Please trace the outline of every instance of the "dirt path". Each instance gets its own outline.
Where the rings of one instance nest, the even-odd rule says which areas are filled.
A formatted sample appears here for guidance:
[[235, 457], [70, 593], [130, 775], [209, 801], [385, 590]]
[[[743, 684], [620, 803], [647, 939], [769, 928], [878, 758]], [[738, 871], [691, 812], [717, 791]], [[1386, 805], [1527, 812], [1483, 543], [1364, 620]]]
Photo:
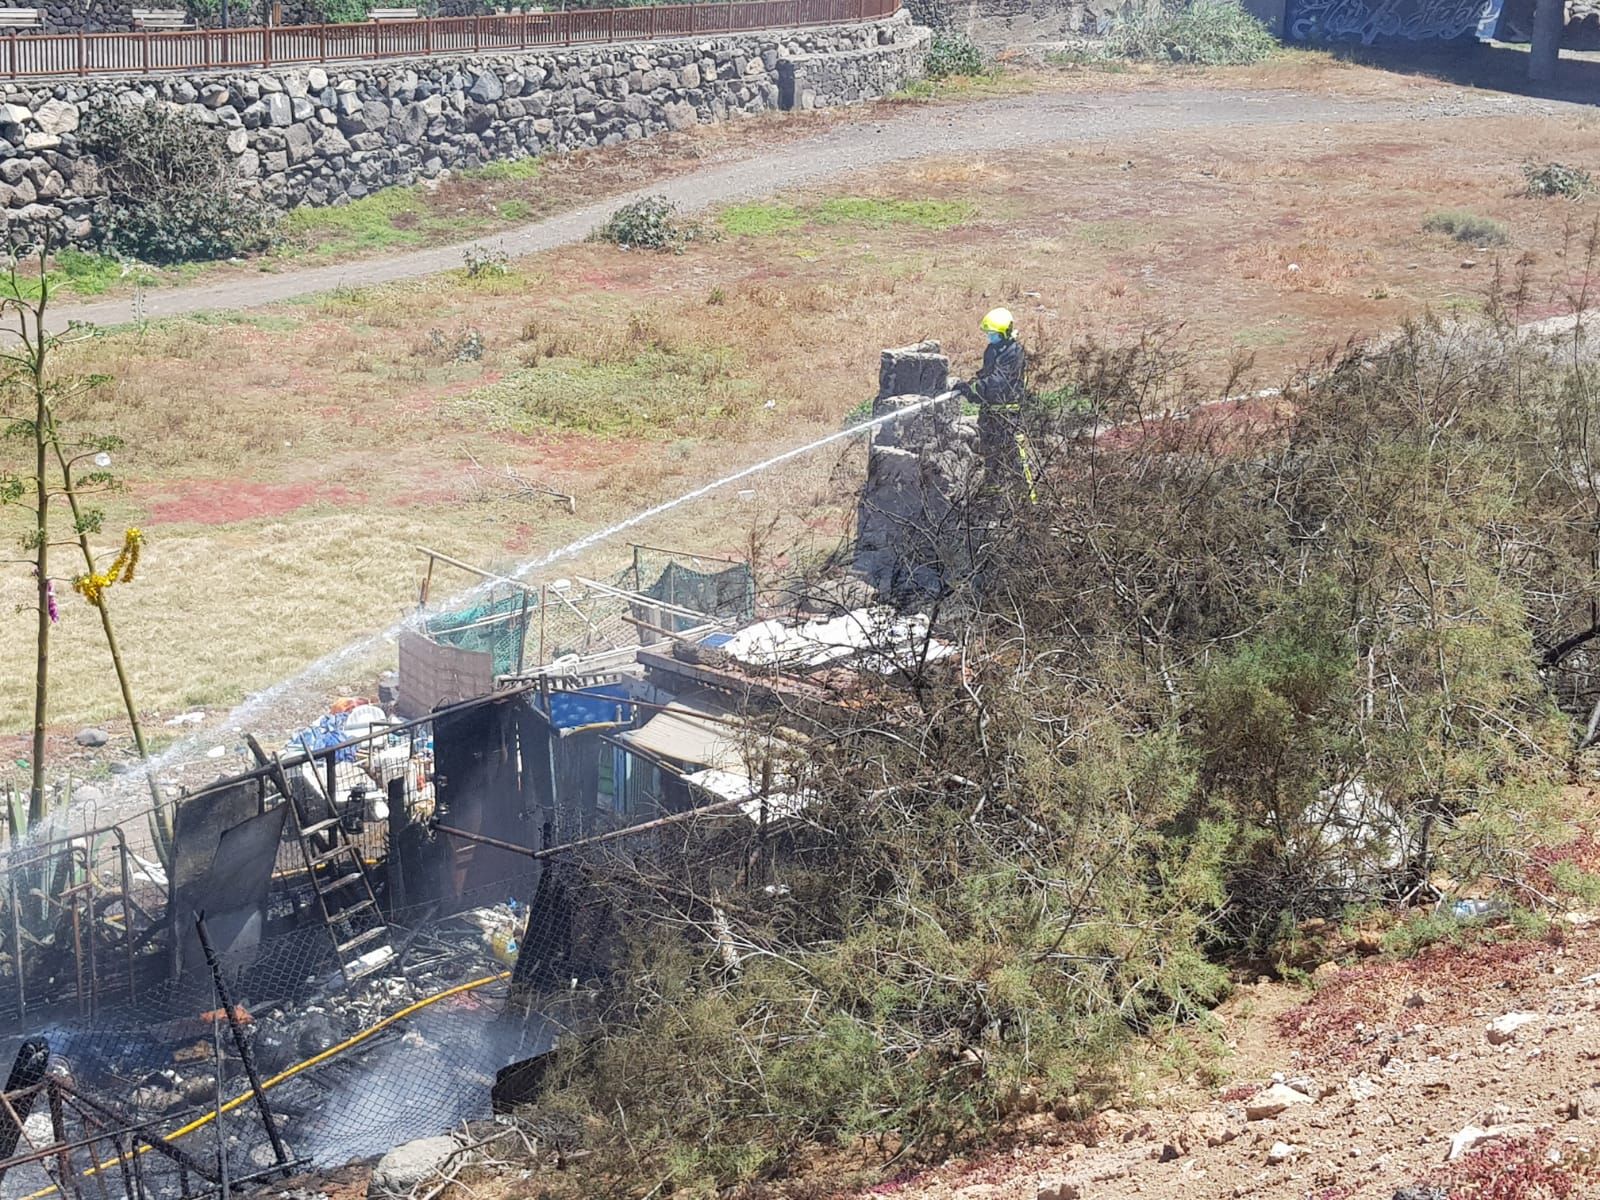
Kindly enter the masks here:
[[[687, 211], [769, 195], [781, 189], [826, 182], [886, 164], [917, 159], [1112, 139], [1123, 135], [1225, 128], [1442, 120], [1579, 110], [1578, 105], [1491, 94], [1460, 94], [1401, 100], [1338, 98], [1293, 91], [1193, 89], [1146, 94], [1122, 92], [1104, 95], [1040, 94], [959, 105], [928, 105], [897, 110], [877, 121], [854, 122], [763, 155], [716, 165], [484, 239], [408, 252], [391, 257], [145, 293], [143, 316], [152, 319], [204, 311], [258, 307], [345, 287], [359, 287], [421, 277], [460, 267], [468, 246], [499, 248], [515, 258], [581, 241], [618, 206], [644, 194], [663, 194]], [[135, 320], [132, 300], [124, 298], [54, 310], [58, 328], [72, 320], [113, 326]]]
[[[1197, 1105], [1189, 1095], [1154, 1096], [1150, 1107], [1131, 1113], [1108, 1111], [1081, 1127], [1043, 1113], [1024, 1121], [1031, 1146], [880, 1185], [853, 1200], [1132, 1200], [1138, 1196], [1196, 1200], [1454, 1200], [1458, 1197], [1547, 1198], [1600, 1195], [1600, 1074], [1595, 1033], [1600, 1001], [1600, 939], [1593, 916], [1559, 918], [1547, 939], [1464, 947], [1440, 946], [1407, 961], [1364, 960], [1341, 970], [1322, 968], [1314, 995], [1269, 982], [1243, 988], [1218, 1014], [1237, 1080]], [[1268, 1096], [1275, 1079], [1288, 1084]]]

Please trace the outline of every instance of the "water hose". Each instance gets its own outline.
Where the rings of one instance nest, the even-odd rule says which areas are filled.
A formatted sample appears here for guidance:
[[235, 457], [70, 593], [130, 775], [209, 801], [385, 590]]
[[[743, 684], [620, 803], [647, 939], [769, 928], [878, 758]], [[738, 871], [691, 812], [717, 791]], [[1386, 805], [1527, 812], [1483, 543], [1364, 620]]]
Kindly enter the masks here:
[[[417, 1001], [384, 1018], [335, 1045], [278, 1073], [262, 1082], [262, 1091], [267, 1090], [361, 1043], [391, 1025], [437, 1002], [507, 979], [511, 972], [505, 971], [457, 985]], [[219, 1117], [243, 1105], [253, 1098], [253, 1092], [248, 1090], [221, 1106], [206, 1113], [164, 1137], [165, 1141], [173, 1141], [198, 1130]], [[86, 1169], [80, 1177], [85, 1178], [120, 1165], [135, 1155], [147, 1153], [154, 1147], [145, 1143], [131, 1153], [110, 1158]], [[41, 1200], [59, 1191], [58, 1185], [52, 1185], [21, 1198], [21, 1200]]]

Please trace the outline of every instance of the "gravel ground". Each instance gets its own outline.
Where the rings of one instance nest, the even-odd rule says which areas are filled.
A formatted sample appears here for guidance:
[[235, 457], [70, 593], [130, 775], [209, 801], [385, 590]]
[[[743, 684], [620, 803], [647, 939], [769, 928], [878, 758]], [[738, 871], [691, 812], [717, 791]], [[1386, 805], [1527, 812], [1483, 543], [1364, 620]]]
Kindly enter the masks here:
[[[1200, 88], [1147, 94], [1120, 92], [1113, 95], [1041, 94], [956, 105], [920, 105], [891, 111], [882, 120], [855, 121], [762, 155], [741, 157], [481, 240], [396, 254], [389, 257], [197, 286], [146, 292], [143, 317], [153, 319], [203, 311], [254, 308], [345, 287], [358, 287], [415, 278], [459, 268], [468, 246], [481, 246], [519, 257], [581, 241], [617, 207], [644, 194], [663, 194], [687, 211], [766, 196], [787, 188], [834, 182], [888, 163], [1095, 141], [1151, 132], [1295, 125], [1325, 126], [1398, 121], [1435, 121], [1581, 110], [1581, 106], [1521, 97], [1464, 93], [1405, 100], [1340, 98], [1295, 91], [1239, 91]], [[55, 309], [53, 325], [63, 329], [70, 320], [112, 326], [135, 320], [131, 299], [123, 298]]]
[[1084, 1129], [1044, 1113], [1026, 1121], [1037, 1145], [872, 1188], [857, 1200], [1130, 1200], [1133, 1196], [1225, 1200], [1244, 1196], [1288, 1200], [1440, 1200], [1471, 1196], [1508, 1200], [1552, 1200], [1600, 1195], [1600, 1170], [1593, 1165], [1600, 1129], [1600, 942], [1592, 915], [1568, 915], [1548, 940], [1462, 948], [1438, 947], [1406, 962], [1365, 959], [1342, 969], [1323, 967], [1314, 996], [1269, 982], [1244, 988], [1219, 1015], [1234, 1047], [1238, 1083], [1196, 1105], [1183, 1096], [1136, 1113], [1103, 1112]]

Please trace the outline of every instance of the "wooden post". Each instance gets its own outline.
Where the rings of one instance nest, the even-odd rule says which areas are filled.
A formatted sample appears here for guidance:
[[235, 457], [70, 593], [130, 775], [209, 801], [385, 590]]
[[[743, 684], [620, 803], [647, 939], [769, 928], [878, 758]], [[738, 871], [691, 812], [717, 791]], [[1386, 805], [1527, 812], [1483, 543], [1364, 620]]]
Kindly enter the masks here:
[[87, 66], [86, 37], [84, 32], [81, 28], [78, 32], [77, 44], [78, 70], [79, 74], [87, 74]]
[[150, 43], [150, 35], [148, 30], [140, 33], [142, 61], [143, 69], [147, 75], [150, 71], [151, 66]]
[[1529, 62], [1529, 80], [1537, 82], [1548, 82], [1554, 80], [1557, 73], [1561, 38], [1565, 22], [1565, 0], [1535, 0], [1535, 5]]
[[540, 589], [540, 616], [537, 666], [541, 667], [545, 666], [546, 638], [546, 616], [548, 609], [547, 585], [541, 584]]
[[474, 51], [481, 51], [482, 45], [482, 28], [483, 16], [480, 14], [474, 17]]
[[272, 30], [268, 25], [262, 29], [262, 65], [269, 68], [272, 63], [272, 54], [271, 50]]

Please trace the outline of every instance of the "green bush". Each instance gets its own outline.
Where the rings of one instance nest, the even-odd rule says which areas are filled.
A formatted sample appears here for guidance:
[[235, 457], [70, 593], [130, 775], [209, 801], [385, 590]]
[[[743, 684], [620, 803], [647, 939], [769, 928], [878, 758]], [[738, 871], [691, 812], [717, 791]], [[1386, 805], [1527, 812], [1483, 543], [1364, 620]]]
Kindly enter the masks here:
[[925, 64], [925, 75], [931, 79], [943, 79], [958, 76], [974, 76], [984, 73], [985, 66], [982, 55], [976, 46], [964, 35], [946, 32], [934, 33]]
[[1471, 245], [1505, 245], [1509, 240], [1508, 230], [1500, 222], [1463, 210], [1446, 210], [1431, 214], [1425, 220], [1422, 227], [1424, 231], [1443, 234], [1451, 237], [1458, 242]]
[[610, 243], [625, 249], [638, 248], [681, 253], [688, 243], [705, 235], [702, 227], [679, 217], [676, 204], [661, 196], [650, 196], [620, 207], [593, 235], [594, 239]]
[[1253, 64], [1268, 58], [1279, 46], [1267, 27], [1232, 0], [1196, 0], [1191, 5], [1159, 0], [1114, 25], [1102, 49], [1103, 56], [1144, 61], [1185, 63], [1210, 66]]
[[339, 24], [360, 23], [366, 20], [369, 6], [365, 0], [324, 0], [322, 7], [324, 20], [328, 23]]
[[221, 131], [209, 128], [163, 104], [108, 105], [92, 112], [81, 135], [85, 149], [98, 160], [106, 195], [96, 208], [94, 231], [103, 247], [158, 263], [224, 258], [265, 248], [275, 237], [276, 216], [263, 202], [244, 191]]
[[1526, 163], [1521, 168], [1525, 183], [1526, 194], [1531, 197], [1545, 197], [1558, 196], [1570, 199], [1578, 199], [1594, 190], [1592, 175], [1587, 170], [1554, 162], [1542, 164]]

